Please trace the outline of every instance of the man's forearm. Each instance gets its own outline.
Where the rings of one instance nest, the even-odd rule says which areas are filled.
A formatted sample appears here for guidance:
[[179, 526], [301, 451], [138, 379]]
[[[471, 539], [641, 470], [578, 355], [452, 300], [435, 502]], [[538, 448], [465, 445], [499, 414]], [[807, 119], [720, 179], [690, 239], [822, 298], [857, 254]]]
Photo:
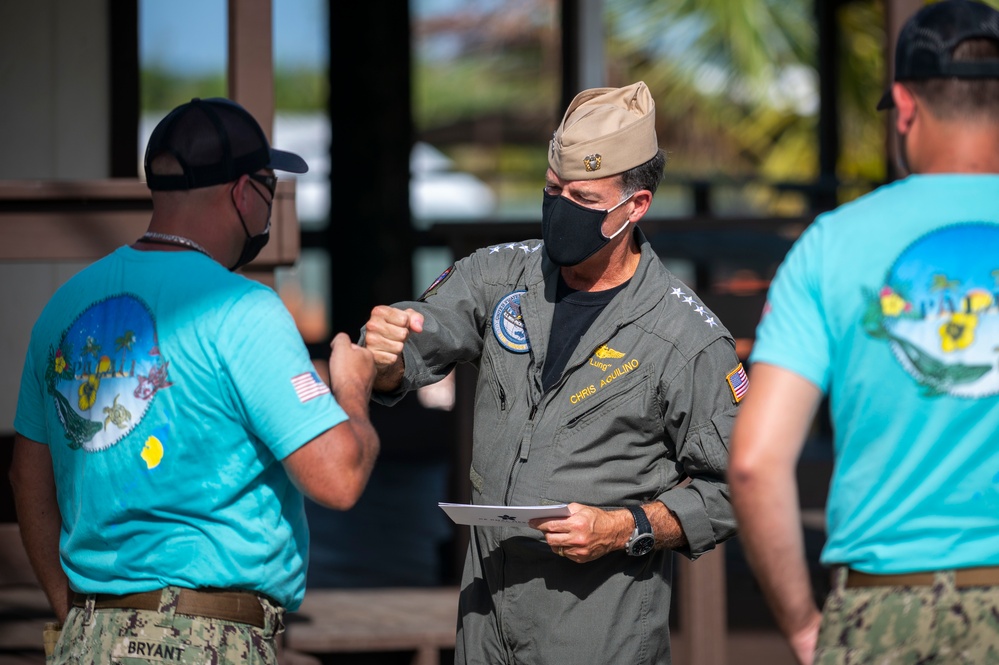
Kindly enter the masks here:
[[755, 364], [751, 374], [754, 386], [744, 400], [732, 434], [728, 480], [741, 538], [750, 564], [761, 585], [780, 628], [787, 637], [800, 663], [808, 664], [812, 662], [821, 616], [814, 599], [804, 549], [796, 475], [797, 462], [822, 395], [818, 386], [788, 370], [764, 363]]
[[688, 543], [686, 535], [678, 518], [659, 500], [642, 506], [649, 520], [656, 538], [656, 547], [675, 550], [687, 547]]
[[760, 584], [782, 632], [790, 639], [817, 619], [819, 611], [815, 602], [805, 556], [797, 493], [793, 481], [778, 477], [772, 472], [749, 479], [733, 480], [733, 491], [739, 499], [735, 504], [741, 539], [749, 562]]
[[47, 446], [17, 435], [10, 476], [13, 489], [21, 538], [32, 567], [59, 621], [64, 621], [71, 604], [71, 598], [69, 584], [59, 558], [59, 541], [61, 529], [61, 516], [57, 502], [51, 460]]
[[405, 366], [401, 354], [394, 364], [388, 366], [378, 367], [373, 387], [374, 391], [381, 393], [391, 393], [398, 389], [402, 381], [405, 371]]
[[18, 517], [22, 540], [36, 576], [59, 622], [64, 622], [71, 605], [71, 592], [68, 579], [61, 566], [58, 547], [59, 533], [58, 521], [56, 519], [54, 532], [50, 525], [26, 525], [19, 506]]

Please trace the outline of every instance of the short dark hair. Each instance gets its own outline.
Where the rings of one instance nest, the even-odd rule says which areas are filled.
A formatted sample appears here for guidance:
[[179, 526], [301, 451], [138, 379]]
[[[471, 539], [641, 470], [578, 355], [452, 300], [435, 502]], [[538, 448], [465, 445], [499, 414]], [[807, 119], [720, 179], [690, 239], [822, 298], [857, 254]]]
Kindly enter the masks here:
[[[991, 78], [968, 79], [962, 78], [934, 78], [925, 80], [901, 82], [915, 95], [925, 103], [934, 116], [947, 120], [982, 118], [999, 121], [999, 79]], [[988, 39], [969, 39], [956, 46], [952, 57], [954, 62], [970, 62], [999, 58], [999, 42]]]
[[667, 155], [665, 151], [660, 148], [652, 159], [620, 174], [622, 192], [629, 195], [641, 190], [647, 190], [654, 194], [657, 188], [664, 178]]

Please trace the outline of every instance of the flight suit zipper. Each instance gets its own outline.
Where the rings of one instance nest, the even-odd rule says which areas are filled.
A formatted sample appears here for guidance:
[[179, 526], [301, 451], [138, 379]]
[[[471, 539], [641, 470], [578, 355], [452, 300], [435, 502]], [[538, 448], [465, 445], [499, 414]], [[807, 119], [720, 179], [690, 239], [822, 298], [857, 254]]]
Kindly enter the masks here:
[[528, 458], [535, 425], [533, 421], [538, 409], [537, 403], [531, 406], [529, 415], [523, 431], [523, 434], [520, 445], [520, 455], [514, 457], [511, 467], [509, 471], [505, 493], [505, 500], [506, 506], [510, 504], [511, 497], [517, 484], [517, 477], [521, 468]]
[[530, 414], [528, 418], [526, 434], [523, 440], [522, 439], [520, 461], [524, 462], [528, 459], [534, 427], [533, 419], [537, 411], [537, 403], [531, 406]]

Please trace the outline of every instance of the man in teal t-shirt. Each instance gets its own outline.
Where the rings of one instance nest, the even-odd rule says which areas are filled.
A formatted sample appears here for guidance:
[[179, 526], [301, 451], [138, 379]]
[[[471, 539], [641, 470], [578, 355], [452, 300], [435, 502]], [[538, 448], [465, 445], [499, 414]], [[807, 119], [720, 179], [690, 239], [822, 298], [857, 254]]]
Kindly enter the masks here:
[[[967, 663], [999, 662], [999, 632], [995, 620], [999, 574], [999, 201], [999, 13], [978, 1], [946, 0], [921, 9], [902, 29], [897, 47], [895, 83], [878, 108], [894, 107], [903, 167], [914, 174], [818, 218], [796, 243], [775, 276], [751, 357], [753, 386], [735, 426], [729, 476], [742, 539], [778, 622], [801, 663], [926, 662]], [[815, 605], [803, 552], [794, 467], [822, 395], [828, 395], [834, 433], [835, 464], [827, 505], [828, 537], [820, 559], [834, 569], [833, 588], [821, 615]]]
[[196, 99], [175, 109], [155, 128], [146, 151], [145, 170], [154, 205], [148, 233], [81, 271], [55, 293], [35, 324], [24, 366], [15, 421], [16, 438], [12, 474], [20, 528], [28, 554], [58, 618], [65, 623], [51, 662], [115, 662], [130, 658], [203, 662], [277, 662], [273, 637], [281, 630], [281, 613], [298, 608], [304, 594], [308, 546], [303, 493], [328, 507], [347, 509], [358, 499], [372, 468], [380, 444], [367, 416], [374, 371], [372, 355], [340, 334], [333, 341], [329, 385], [317, 373], [292, 318], [273, 290], [233, 272], [253, 259], [267, 241], [278, 170], [302, 173], [308, 168], [299, 155], [271, 149], [259, 125], [242, 107], [226, 99]]

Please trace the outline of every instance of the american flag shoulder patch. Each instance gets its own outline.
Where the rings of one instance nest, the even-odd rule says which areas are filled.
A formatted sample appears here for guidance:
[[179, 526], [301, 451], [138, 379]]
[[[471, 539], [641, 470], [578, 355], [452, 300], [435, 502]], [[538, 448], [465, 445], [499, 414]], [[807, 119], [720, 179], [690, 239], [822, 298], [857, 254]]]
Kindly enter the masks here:
[[735, 402], [739, 403], [748, 390], [749, 382], [747, 375], [743, 367], [742, 362], [738, 366], [726, 375], [726, 379], [734, 398]]
[[301, 402], [304, 403], [319, 396], [330, 393], [330, 389], [321, 379], [316, 372], [308, 372], [292, 377], [291, 382], [296, 394]]

